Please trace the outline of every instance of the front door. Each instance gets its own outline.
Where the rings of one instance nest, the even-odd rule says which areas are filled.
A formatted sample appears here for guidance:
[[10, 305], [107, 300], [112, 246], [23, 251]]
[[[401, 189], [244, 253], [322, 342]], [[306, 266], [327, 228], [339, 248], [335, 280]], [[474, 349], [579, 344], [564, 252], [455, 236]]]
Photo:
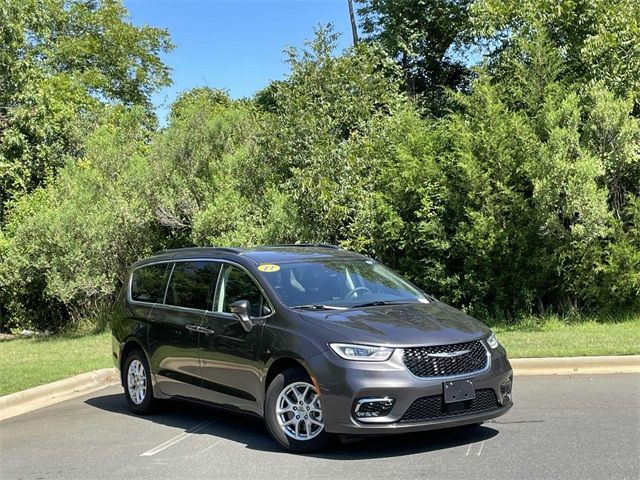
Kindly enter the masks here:
[[[260, 366], [258, 360], [262, 329], [264, 322], [263, 316], [268, 310], [265, 299], [256, 283], [244, 269], [234, 265], [224, 264], [219, 280], [213, 310], [205, 314], [202, 327], [211, 333], [201, 333], [199, 349], [203, 376], [203, 399], [219, 404], [231, 405], [247, 410], [258, 412], [262, 411], [256, 400], [260, 397]], [[230, 313], [229, 305], [238, 300], [248, 300], [251, 305], [251, 317], [254, 323], [253, 327], [248, 333], [238, 320]]]
[[201, 399], [202, 395], [201, 385], [202, 375], [198, 354], [201, 327], [206, 309], [211, 309], [215, 285], [221, 264], [207, 261], [181, 261], [175, 263], [170, 277], [164, 302], [155, 305], [149, 323], [149, 349], [151, 360], [151, 368], [156, 376], [156, 383], [160, 391], [167, 395]]

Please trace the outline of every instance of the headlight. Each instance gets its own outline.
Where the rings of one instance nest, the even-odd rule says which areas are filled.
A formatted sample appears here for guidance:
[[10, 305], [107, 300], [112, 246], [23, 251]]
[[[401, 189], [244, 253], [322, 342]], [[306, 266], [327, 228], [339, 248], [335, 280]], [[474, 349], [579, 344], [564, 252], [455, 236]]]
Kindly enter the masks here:
[[489, 345], [491, 349], [496, 349], [499, 345], [499, 343], [494, 333], [492, 332], [490, 336], [486, 339], [488, 345]]
[[330, 346], [333, 351], [340, 357], [348, 360], [369, 361], [385, 361], [389, 359], [394, 350], [393, 348], [361, 345], [332, 343]]

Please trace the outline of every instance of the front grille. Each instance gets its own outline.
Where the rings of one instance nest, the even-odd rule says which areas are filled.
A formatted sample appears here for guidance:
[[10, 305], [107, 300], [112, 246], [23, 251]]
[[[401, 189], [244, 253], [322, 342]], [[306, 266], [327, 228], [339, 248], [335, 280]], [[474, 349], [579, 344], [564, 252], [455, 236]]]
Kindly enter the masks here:
[[445, 404], [443, 395], [438, 395], [423, 397], [415, 400], [407, 410], [399, 422], [415, 422], [426, 421], [434, 419], [477, 413], [486, 412], [499, 408], [498, 400], [493, 389], [481, 389], [476, 391], [476, 398], [472, 400], [461, 402], [457, 402], [461, 405], [451, 404]]
[[[479, 371], [484, 369], [487, 365], [487, 351], [480, 341], [425, 347], [414, 347], [404, 349], [403, 360], [408, 369], [415, 375], [419, 377], [436, 377], [460, 375]], [[436, 356], [440, 354], [449, 354], [463, 351], [469, 352], [456, 356]]]

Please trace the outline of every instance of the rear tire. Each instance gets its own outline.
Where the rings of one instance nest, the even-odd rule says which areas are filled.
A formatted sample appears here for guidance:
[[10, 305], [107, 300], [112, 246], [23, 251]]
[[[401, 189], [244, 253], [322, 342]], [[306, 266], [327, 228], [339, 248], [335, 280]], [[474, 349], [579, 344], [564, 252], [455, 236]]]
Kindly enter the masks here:
[[267, 390], [265, 405], [265, 421], [269, 431], [273, 437], [282, 447], [291, 452], [304, 453], [315, 452], [329, 448], [336, 441], [336, 436], [328, 433], [324, 429], [322, 409], [316, 390], [306, 373], [300, 369], [288, 369], [277, 375], [270, 384]]
[[144, 353], [137, 349], [131, 351], [126, 358], [122, 374], [126, 400], [129, 410], [140, 415], [151, 413], [156, 406], [158, 400], [154, 399], [149, 366]]

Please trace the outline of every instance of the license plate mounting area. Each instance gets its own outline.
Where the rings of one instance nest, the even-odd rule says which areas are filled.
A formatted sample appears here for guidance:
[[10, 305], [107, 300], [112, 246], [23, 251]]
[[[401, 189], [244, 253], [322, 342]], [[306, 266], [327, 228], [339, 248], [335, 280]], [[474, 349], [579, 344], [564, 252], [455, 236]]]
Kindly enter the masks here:
[[443, 382], [444, 402], [447, 404], [467, 401], [475, 399], [475, 388], [473, 379], [464, 379], [462, 380], [456, 380]]

